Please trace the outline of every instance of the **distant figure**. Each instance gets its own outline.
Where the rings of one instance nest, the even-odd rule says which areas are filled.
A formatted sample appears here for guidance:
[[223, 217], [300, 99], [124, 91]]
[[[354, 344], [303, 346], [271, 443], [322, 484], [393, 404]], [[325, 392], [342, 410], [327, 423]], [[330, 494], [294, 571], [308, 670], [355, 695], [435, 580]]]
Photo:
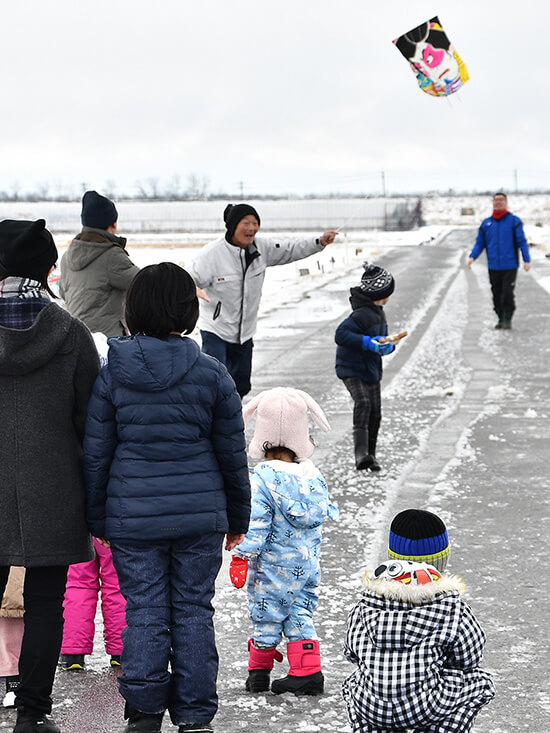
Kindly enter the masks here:
[[60, 733], [60, 729], [50, 717], [52, 702], [51, 693], [63, 635], [63, 601], [69, 564], [90, 560], [93, 556], [92, 542], [86, 526], [85, 499], [81, 462], [82, 442], [89, 397], [99, 369], [99, 359], [92, 337], [87, 327], [50, 299], [48, 277], [59, 257], [53, 239], [42, 219], [34, 222], [7, 220], [0, 222], [0, 416], [0, 596], [3, 596], [11, 566], [26, 567], [24, 586], [24, 630], [19, 661], [20, 683], [14, 695], [18, 718], [13, 733]]
[[514, 290], [519, 264], [518, 249], [522, 254], [524, 271], [530, 271], [530, 254], [521, 219], [507, 210], [507, 195], [498, 191], [493, 198], [493, 212], [491, 216], [484, 219], [480, 226], [474, 247], [470, 253], [467, 263], [468, 269], [485, 248], [486, 251], [489, 275], [492, 292], [494, 309], [498, 317], [498, 321], [494, 328], [510, 330], [515, 306]]
[[255, 237], [260, 227], [260, 217], [255, 208], [245, 202], [235, 205], [229, 204], [224, 211], [224, 219], [227, 230], [224, 237], [204, 247], [190, 265], [188, 270], [199, 289], [200, 311], [199, 326], [201, 330], [203, 352], [213, 356], [226, 365], [235, 382], [239, 395], [243, 398], [250, 390], [253, 341], [265, 272], [267, 267], [300, 260], [322, 250], [327, 245], [333, 242], [338, 233], [334, 230], [325, 231], [320, 237], [288, 241]]
[[131, 336], [110, 339], [108, 360], [95, 383], [88, 413], [84, 451], [84, 474], [88, 492], [88, 523], [100, 543], [110, 546], [126, 607], [127, 628], [123, 631], [122, 673], [118, 682], [126, 704], [124, 733], [136, 731], [160, 732], [166, 709], [179, 731], [212, 731], [210, 723], [217, 710], [216, 682], [218, 661], [214, 635], [212, 602], [216, 578], [222, 562], [222, 542], [226, 534], [226, 550], [231, 550], [243, 540], [249, 523], [250, 493], [241, 402], [224, 364], [202, 353], [194, 340], [181, 336], [194, 330], [199, 310], [195, 284], [186, 271], [171, 262], [142, 268], [129, 288], [124, 309]]
[[118, 212], [113, 202], [92, 190], [86, 192], [82, 199], [82, 231], [73, 239], [61, 260], [60, 295], [64, 300], [70, 313], [84, 322], [91, 331], [104, 333], [107, 337], [124, 335], [123, 310], [124, 295], [130, 283], [139, 270], [131, 261], [125, 249], [127, 239], [116, 235], [117, 229]]
[[[365, 572], [363, 579], [365, 592], [349, 614], [344, 654], [357, 668], [343, 683], [343, 692], [353, 733], [377, 733], [381, 731], [433, 731], [465, 733], [471, 730], [479, 710], [495, 696], [492, 677], [479, 668], [486, 636], [463, 597], [466, 589], [460, 577], [443, 573], [448, 553], [448, 537], [444, 524], [436, 515], [418, 510], [405, 510], [394, 519], [390, 533], [390, 553], [393, 559], [385, 560], [372, 572]], [[409, 555], [426, 558], [421, 561], [404, 559]], [[439, 567], [429, 560], [431, 555]]]
[[320, 647], [312, 616], [318, 603], [320, 579], [319, 556], [322, 538], [322, 526], [327, 518], [336, 518], [338, 510], [329, 500], [326, 480], [309, 459], [314, 447], [309, 433], [308, 409], [316, 422], [326, 431], [330, 428], [319, 405], [305, 392], [290, 388], [276, 388], [261, 393], [244, 407], [245, 422], [257, 410], [255, 430], [249, 449], [252, 458], [260, 460], [252, 475], [252, 511], [250, 528], [243, 542], [236, 548], [230, 567], [230, 578], [237, 588], [245, 584], [249, 566], [248, 602], [253, 631], [248, 644], [249, 652], [247, 688], [251, 693], [270, 690], [270, 673], [275, 659], [282, 661], [282, 655], [277, 647], [284, 635], [287, 641], [287, 654], [290, 668], [287, 677], [273, 681], [271, 689], [276, 694], [287, 693], [315, 695], [323, 693], [324, 679], [321, 669]]
[[390, 343], [380, 343], [379, 339], [387, 337], [388, 330], [384, 308], [396, 287], [392, 274], [380, 266], [365, 263], [360, 285], [350, 288], [350, 301], [352, 312], [337, 328], [335, 333], [336, 349], [336, 374], [343, 381], [353, 400], [353, 430], [355, 463], [358, 470], [380, 471], [381, 467], [376, 458], [377, 437], [381, 420], [381, 401], [382, 357], [393, 352], [396, 347]]

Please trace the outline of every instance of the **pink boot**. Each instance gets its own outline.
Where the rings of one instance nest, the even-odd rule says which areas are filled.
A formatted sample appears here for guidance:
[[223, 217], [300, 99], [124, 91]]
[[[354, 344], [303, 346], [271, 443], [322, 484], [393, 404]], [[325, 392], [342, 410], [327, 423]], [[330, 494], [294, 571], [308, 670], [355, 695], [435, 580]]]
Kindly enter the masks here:
[[259, 649], [254, 646], [253, 639], [248, 639], [249, 661], [248, 665], [249, 675], [245, 686], [247, 691], [256, 692], [261, 692], [269, 690], [270, 680], [270, 672], [273, 668], [275, 659], [280, 662], [283, 660], [283, 655], [274, 647], [266, 649]]
[[319, 641], [309, 640], [302, 640], [287, 643], [287, 655], [290, 668], [287, 676], [272, 683], [271, 690], [276, 694], [281, 694], [287, 692], [292, 692], [298, 695], [315, 695], [322, 694], [324, 690], [324, 679], [321, 669]]

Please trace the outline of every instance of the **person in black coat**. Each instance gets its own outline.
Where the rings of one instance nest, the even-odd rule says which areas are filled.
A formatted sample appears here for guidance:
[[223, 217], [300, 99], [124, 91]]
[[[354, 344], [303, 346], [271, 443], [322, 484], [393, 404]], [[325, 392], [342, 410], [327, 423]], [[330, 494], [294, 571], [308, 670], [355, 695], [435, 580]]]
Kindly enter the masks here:
[[393, 276], [386, 270], [378, 266], [365, 263], [360, 285], [350, 289], [350, 301], [353, 312], [336, 328], [335, 339], [337, 344], [336, 357], [336, 374], [344, 383], [354, 400], [353, 431], [356, 468], [380, 471], [380, 466], [376, 458], [377, 437], [381, 418], [381, 397], [380, 384], [382, 376], [382, 356], [393, 352], [394, 344], [378, 342], [380, 338], [388, 336], [388, 329], [383, 308], [394, 291], [395, 283]]
[[13, 733], [59, 733], [59, 728], [49, 716], [52, 705], [51, 692], [62, 639], [63, 621], [63, 603], [68, 565], [93, 559], [93, 547], [86, 524], [84, 487], [82, 477], [81, 450], [88, 399], [99, 368], [98, 355], [89, 329], [51, 300], [47, 279], [57, 260], [57, 250], [43, 219], [34, 222], [9, 220], [0, 221], [0, 474], [0, 596], [3, 595], [11, 565], [26, 567], [24, 587], [24, 630], [19, 665], [21, 681], [16, 693], [17, 721]]
[[217, 709], [216, 681], [218, 665], [212, 617], [214, 585], [222, 560], [222, 539], [226, 535], [225, 549], [231, 550], [244, 540], [250, 517], [250, 492], [241, 401], [226, 367], [216, 359], [201, 352], [197, 342], [181, 336], [194, 330], [199, 311], [195, 285], [189, 273], [171, 262], [143, 268], [132, 282], [127, 293], [125, 317], [131, 336], [109, 339], [109, 358], [95, 384], [89, 408], [84, 446], [84, 472], [88, 495], [88, 521], [93, 535], [110, 547], [126, 606], [127, 627], [123, 632], [121, 692], [126, 701], [127, 733], [134, 731], [160, 731], [165, 710], [180, 730], [208, 730]]

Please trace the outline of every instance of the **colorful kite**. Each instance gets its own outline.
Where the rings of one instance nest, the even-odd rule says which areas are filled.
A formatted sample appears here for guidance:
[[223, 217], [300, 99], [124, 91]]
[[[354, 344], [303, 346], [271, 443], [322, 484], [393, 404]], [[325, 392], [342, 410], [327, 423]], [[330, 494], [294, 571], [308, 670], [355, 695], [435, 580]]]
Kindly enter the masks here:
[[393, 41], [401, 53], [409, 62], [422, 91], [434, 96], [447, 96], [457, 91], [469, 78], [466, 67], [446, 35], [437, 16], [429, 21], [418, 26]]

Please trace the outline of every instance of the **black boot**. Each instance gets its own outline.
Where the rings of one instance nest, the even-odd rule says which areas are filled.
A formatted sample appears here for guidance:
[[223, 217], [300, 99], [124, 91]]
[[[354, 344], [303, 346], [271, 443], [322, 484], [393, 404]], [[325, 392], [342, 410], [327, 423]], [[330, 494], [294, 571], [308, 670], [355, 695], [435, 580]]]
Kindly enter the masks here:
[[512, 317], [506, 314], [504, 314], [501, 320], [501, 329], [506, 330], [510, 330], [511, 328], [511, 323]]
[[13, 733], [61, 733], [60, 729], [52, 718], [44, 714], [31, 712], [18, 709], [17, 718]]
[[180, 725], [178, 729], [178, 733], [186, 733], [192, 731], [196, 733], [214, 733], [213, 729], [209, 723], [207, 724], [198, 724]]
[[281, 679], [272, 681], [271, 689], [274, 694], [281, 694], [289, 692], [299, 695], [319, 695], [323, 693], [324, 689], [324, 677], [321, 671], [307, 676], [294, 676], [288, 675]]
[[264, 692], [270, 689], [270, 669], [251, 669], [245, 684], [246, 690], [250, 692]]
[[377, 461], [374, 455], [369, 455], [368, 458], [371, 458], [370, 462], [368, 466], [369, 470], [374, 471], [372, 472], [377, 472], [381, 470], [381, 467]]
[[148, 713], [140, 711], [134, 708], [126, 701], [124, 717], [128, 722], [122, 733], [161, 733], [162, 721], [164, 713]]
[[360, 470], [369, 468], [373, 458], [368, 453], [368, 431], [363, 428], [353, 428], [354, 447], [356, 468]]

